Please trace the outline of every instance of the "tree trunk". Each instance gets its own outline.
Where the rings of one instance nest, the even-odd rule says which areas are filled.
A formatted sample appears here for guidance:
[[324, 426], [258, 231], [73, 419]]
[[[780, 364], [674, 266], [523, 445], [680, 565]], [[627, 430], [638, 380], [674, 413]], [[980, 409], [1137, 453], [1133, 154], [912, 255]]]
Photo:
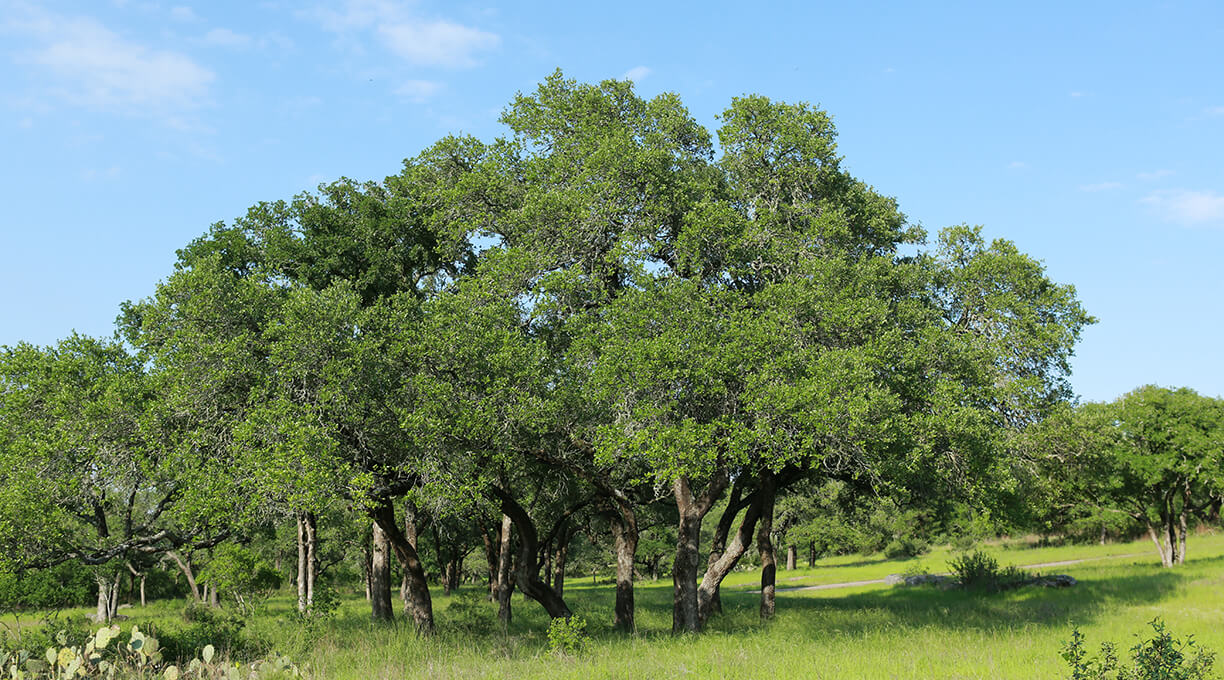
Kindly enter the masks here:
[[698, 632], [701, 627], [698, 611], [698, 589], [696, 580], [699, 566], [699, 545], [702, 520], [725, 488], [728, 480], [724, 471], [720, 470], [714, 475], [701, 495], [694, 497], [691, 482], [686, 476], [678, 477], [673, 483], [673, 495], [678, 509], [677, 546], [673, 569], [673, 633]]
[[[404, 537], [415, 551], [419, 547], [415, 505], [410, 501], [405, 501]], [[400, 596], [405, 608], [405, 613], [409, 611], [410, 591], [410, 575], [405, 568], [402, 573], [400, 588]]]
[[497, 574], [498, 550], [500, 546], [500, 534], [496, 533], [492, 537], [483, 524], [480, 527], [482, 540], [488, 569], [488, 588], [487, 599], [491, 602], [496, 600], [497, 585], [498, 579]]
[[1159, 532], [1154, 525], [1148, 522], [1147, 527], [1149, 536], [1155, 545], [1161, 558], [1162, 566], [1167, 567], [1173, 566], [1171, 559], [1171, 554], [1161, 540]]
[[629, 504], [623, 504], [619, 512], [612, 517], [611, 526], [614, 538], [614, 547], [616, 558], [616, 598], [614, 610], [614, 628], [623, 632], [630, 633], [635, 632], [634, 569], [634, 563], [639, 537], [635, 514]]
[[[711, 547], [707, 563], [707, 572], [723, 556], [730, 531], [739, 512], [748, 505], [748, 499], [743, 496], [745, 479], [741, 477], [736, 480], [732, 487], [728, 504], [721, 516], [712, 538]], [[712, 613], [722, 613], [720, 583], [715, 585], [709, 596], [708, 611]], [[701, 617], [703, 622], [709, 615]]]
[[209, 605], [214, 608], [219, 607], [219, 597], [215, 583], [211, 585], [210, 592]]
[[372, 554], [370, 574], [371, 607], [372, 619], [376, 621], [392, 621], [394, 617], [394, 611], [391, 600], [391, 552], [392, 548], [389, 539], [376, 520], [372, 525], [373, 534], [372, 543]]
[[757, 540], [757, 545], [762, 565], [760, 614], [761, 620], [769, 620], [774, 616], [776, 609], [775, 591], [776, 577], [776, 557], [772, 537], [773, 520], [776, 495], [775, 479], [772, 473], [766, 471], [761, 476], [761, 509]]
[[703, 626], [716, 611], [714, 601], [715, 594], [719, 591], [722, 580], [732, 571], [751, 544], [754, 530], [761, 516], [761, 495], [759, 490], [747, 496], [747, 509], [731, 541], [717, 561], [708, 567], [698, 588], [698, 607], [699, 625]]
[[797, 555], [797, 548], [792, 544], [787, 547], [787, 553], [786, 570], [791, 571], [796, 569]]
[[185, 560], [173, 551], [167, 551], [166, 555], [170, 557], [176, 564], [184, 575], [188, 583], [193, 600], [197, 602], [201, 602], [201, 594], [197, 583], [189, 560]]
[[95, 580], [98, 590], [96, 612], [94, 616], [95, 622], [100, 623], [105, 623], [109, 622], [111, 618], [110, 611], [110, 581], [105, 575], [99, 574], [95, 574]]
[[503, 628], [507, 629], [512, 619], [511, 598], [513, 586], [511, 579], [511, 565], [512, 561], [511, 546], [511, 533], [512, 519], [507, 515], [503, 514], [499, 534], [496, 579], [496, 598], [498, 605], [498, 618]]
[[808, 548], [808, 564], [809, 568], [814, 568], [817, 558], [815, 541], [810, 541]]
[[305, 522], [305, 513], [299, 512], [296, 516], [297, 542], [297, 607], [299, 614], [306, 614], [308, 605], [307, 598], [308, 588], [307, 584], [308, 556]]
[[503, 489], [494, 487], [493, 492], [500, 500], [503, 513], [509, 517], [518, 531], [519, 541], [516, 570], [516, 584], [524, 595], [534, 600], [542, 606], [551, 618], [569, 618], [574, 615], [562, 598], [551, 588], [545, 585], [539, 578], [540, 567], [537, 556], [539, 552], [539, 540], [535, 524], [528, 513]]
[[111, 593], [109, 603], [109, 615], [108, 620], [112, 619], [116, 616], [119, 602], [119, 594], [122, 572], [117, 572], [111, 586]]
[[407, 608], [413, 619], [414, 626], [418, 634], [431, 634], [434, 630], [434, 621], [431, 598], [424, 570], [415, 547], [396, 524], [394, 506], [387, 500], [374, 510], [373, 515], [380, 528], [391, 542], [402, 567], [409, 576], [409, 599]]
[[308, 609], [312, 609], [316, 590], [316, 584], [320, 568], [320, 559], [318, 545], [317, 517], [314, 512], [307, 512], [305, 518], [306, 560], [307, 564], [306, 579], [306, 604]]
[[568, 553], [568, 546], [573, 534], [571, 530], [567, 528], [560, 533], [556, 540], [557, 542], [550, 554], [549, 560], [551, 564], [546, 567], [546, 574], [551, 570], [551, 587], [560, 599], [564, 597], [565, 572]]
[[140, 576], [140, 583], [139, 587], [141, 608], [147, 607], [146, 594], [146, 574], [142, 572]]

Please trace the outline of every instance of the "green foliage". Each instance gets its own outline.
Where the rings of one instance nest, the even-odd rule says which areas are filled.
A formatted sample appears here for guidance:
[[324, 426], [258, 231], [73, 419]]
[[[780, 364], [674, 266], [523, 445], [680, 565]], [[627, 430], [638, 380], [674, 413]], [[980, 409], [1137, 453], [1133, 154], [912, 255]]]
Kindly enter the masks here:
[[478, 589], [470, 590], [461, 589], [452, 593], [449, 604], [442, 620], [443, 629], [470, 636], [486, 636], [497, 628], [495, 609], [487, 599], [486, 592]]
[[17, 574], [0, 572], [0, 610], [15, 609], [56, 609], [90, 604], [95, 594], [96, 584], [89, 570], [74, 562], [67, 562], [44, 569], [30, 569]]
[[234, 599], [240, 613], [245, 616], [251, 615], [259, 603], [281, 586], [281, 575], [250, 549], [233, 543], [225, 543], [214, 549], [211, 559], [199, 578], [202, 583], [210, 583], [222, 593]]
[[586, 631], [587, 625], [586, 620], [578, 616], [552, 618], [550, 622], [547, 633], [550, 650], [556, 653], [573, 654], [581, 651], [588, 641]]
[[241, 618], [213, 608], [205, 604], [192, 602], [183, 611], [183, 625], [163, 625], [157, 630], [166, 658], [172, 660], [187, 660], [206, 645], [211, 645], [229, 655], [250, 655], [264, 652], [266, 645], [254, 636], [244, 633], [245, 621]]
[[1071, 639], [1065, 643], [1061, 655], [1071, 670], [1069, 680], [1205, 680], [1216, 677], [1212, 672], [1216, 653], [1198, 646], [1191, 635], [1183, 641], [1168, 632], [1163, 621], [1157, 618], [1150, 621], [1153, 636], [1146, 640], [1141, 638], [1131, 650], [1131, 665], [1122, 665], [1117, 655], [1116, 648], [1109, 642], [1102, 643], [1100, 654], [1090, 657], [1085, 647], [1085, 638], [1078, 628], [1073, 629]]
[[997, 592], [1018, 587], [1031, 579], [1031, 575], [1012, 565], [1000, 569], [997, 559], [985, 552], [978, 550], [971, 553], [954, 558], [948, 562], [948, 566], [960, 586], [964, 589], [985, 592]]

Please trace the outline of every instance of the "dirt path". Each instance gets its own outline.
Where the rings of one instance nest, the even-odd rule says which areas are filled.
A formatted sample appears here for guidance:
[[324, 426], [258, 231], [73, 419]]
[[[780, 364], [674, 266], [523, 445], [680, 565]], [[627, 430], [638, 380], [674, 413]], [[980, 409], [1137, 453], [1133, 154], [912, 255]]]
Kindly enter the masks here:
[[[886, 578], [805, 586], [776, 587], [776, 593], [801, 591], [822, 590], [846, 588], [886, 583]], [[1121, 559], [1145, 556], [1149, 553], [1133, 553], [1067, 560], [1023, 565], [1018, 566], [1023, 569], [1032, 569], [1072, 565], [1081, 563], [1115, 559]], [[760, 593], [759, 589], [738, 592]], [[788, 580], [795, 580], [807, 577], [796, 577]]]

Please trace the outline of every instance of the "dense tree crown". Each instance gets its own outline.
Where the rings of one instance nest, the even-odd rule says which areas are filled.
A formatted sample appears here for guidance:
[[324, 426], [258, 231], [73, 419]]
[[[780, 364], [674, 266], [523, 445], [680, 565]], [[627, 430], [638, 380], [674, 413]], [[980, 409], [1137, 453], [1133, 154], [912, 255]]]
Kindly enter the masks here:
[[[247, 543], [285, 521], [298, 524], [300, 609], [311, 610], [321, 525], [360, 554], [376, 618], [389, 618], [393, 554], [407, 609], [420, 631], [434, 628], [428, 573], [445, 572], [448, 593], [469, 550], [484, 543], [491, 595], [509, 622], [511, 589], [518, 588], [555, 617], [571, 616], [563, 586], [567, 548], [576, 536], [613, 552], [617, 582], [616, 626], [633, 630], [633, 582], [646, 558], [656, 572], [662, 544], [670, 543], [676, 631], [697, 630], [719, 607], [718, 584], [754, 543], [764, 566], [762, 616], [773, 613], [773, 541], [798, 536], [811, 545], [872, 533], [855, 529], [870, 513], [840, 511], [856, 499], [882, 499], [914, 517], [947, 518], [957, 509], [985, 507], [989, 489], [1019, 488], [1016, 436], [1071, 398], [1068, 358], [1088, 317], [1071, 287], [1050, 281], [1039, 262], [970, 226], [945, 228], [931, 246], [895, 203], [842, 168], [832, 118], [819, 108], [750, 96], [733, 100], [713, 134], [698, 124], [673, 93], [643, 100], [628, 82], [578, 83], [556, 74], [510, 103], [501, 118], [510, 133], [492, 141], [448, 136], [406, 162], [401, 172], [380, 182], [339, 181], [286, 201], [260, 203], [232, 223], [219, 223], [179, 252], [176, 270], [149, 299], [126, 304], [119, 325], [126, 345], [73, 337], [55, 348], [12, 347], [2, 357], [0, 428], [3, 484], [1, 533], [16, 565], [122, 562], [143, 551], [170, 551], [190, 578], [189, 562], [178, 555], [229, 535]], [[1180, 509], [1213, 483], [1200, 469], [1177, 478]], [[700, 548], [703, 519], [716, 507], [722, 510], [712, 547]], [[1142, 450], [1130, 432], [1112, 446]], [[1157, 473], [1137, 465], [1133, 487]], [[818, 524], [835, 513], [840, 530]]]

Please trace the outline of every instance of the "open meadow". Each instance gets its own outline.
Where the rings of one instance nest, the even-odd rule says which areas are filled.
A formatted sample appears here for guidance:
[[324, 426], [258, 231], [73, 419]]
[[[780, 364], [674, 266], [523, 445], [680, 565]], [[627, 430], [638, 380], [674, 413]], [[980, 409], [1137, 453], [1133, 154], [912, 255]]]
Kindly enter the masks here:
[[[994, 545], [987, 548], [1003, 564], [1024, 565], [1082, 559], [1090, 561], [1039, 570], [1072, 575], [1081, 583], [1070, 589], [1030, 588], [994, 594], [876, 584], [848, 588], [791, 590], [785, 588], [878, 579], [890, 573], [943, 570], [951, 553], [942, 547], [918, 559], [897, 561], [853, 556], [821, 560], [815, 568], [779, 572], [778, 617], [763, 625], [757, 615], [758, 595], [751, 591], [756, 571], [735, 572], [723, 583], [724, 614], [713, 619], [701, 635], [671, 635], [671, 582], [640, 582], [637, 588], [638, 634], [626, 637], [611, 630], [613, 588], [576, 579], [567, 584], [566, 595], [577, 615], [587, 620], [589, 639], [573, 654], [551, 650], [547, 637], [548, 618], [540, 607], [515, 595], [513, 622], [505, 635], [496, 626], [495, 606], [481, 598], [482, 586], [466, 586], [456, 595], [435, 597], [439, 632], [431, 638], [418, 638], [402, 617], [392, 625], [373, 623], [363, 597], [344, 598], [333, 620], [312, 630], [298, 623], [292, 598], [283, 593], [265, 602], [237, 638], [257, 649], [288, 653], [309, 678], [675, 678], [1062, 678], [1070, 675], [1058, 652], [1076, 625], [1083, 631], [1093, 652], [1102, 641], [1112, 641], [1125, 653], [1154, 618], [1161, 618], [1176, 637], [1192, 635], [1199, 644], [1211, 650], [1224, 650], [1224, 534], [1193, 536], [1186, 564], [1178, 569], [1163, 569], [1150, 542], [1026, 549]], [[165, 633], [190, 629], [182, 617], [185, 601], [161, 601], [123, 611], [132, 618], [120, 625]], [[87, 609], [59, 612], [57, 621], [83, 627]], [[36, 631], [36, 618], [27, 614], [20, 619], [28, 636]], [[10, 636], [15, 616], [5, 619]]]

